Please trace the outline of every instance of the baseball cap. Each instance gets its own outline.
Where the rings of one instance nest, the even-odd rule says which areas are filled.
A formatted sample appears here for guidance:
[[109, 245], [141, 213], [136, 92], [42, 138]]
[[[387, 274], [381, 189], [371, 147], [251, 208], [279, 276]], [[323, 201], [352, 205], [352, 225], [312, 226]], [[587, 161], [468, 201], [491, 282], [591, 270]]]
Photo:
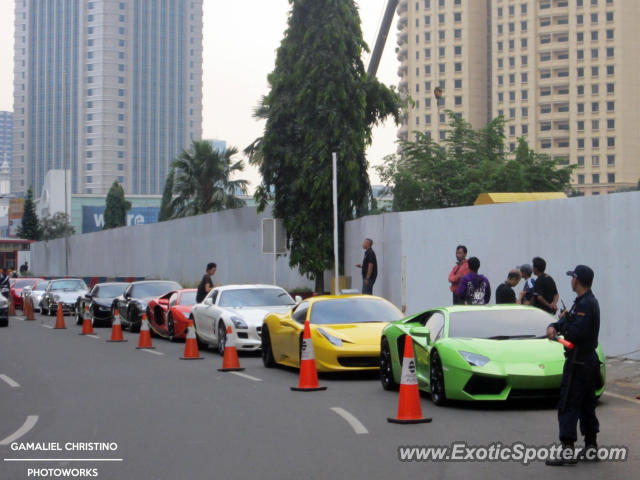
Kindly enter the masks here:
[[583, 285], [587, 286], [591, 286], [593, 280], [594, 274], [593, 270], [589, 267], [585, 265], [577, 265], [573, 270], [567, 271], [567, 275], [575, 278]]
[[521, 272], [524, 272], [531, 276], [532, 272], [532, 268], [530, 264], [524, 264], [517, 267]]

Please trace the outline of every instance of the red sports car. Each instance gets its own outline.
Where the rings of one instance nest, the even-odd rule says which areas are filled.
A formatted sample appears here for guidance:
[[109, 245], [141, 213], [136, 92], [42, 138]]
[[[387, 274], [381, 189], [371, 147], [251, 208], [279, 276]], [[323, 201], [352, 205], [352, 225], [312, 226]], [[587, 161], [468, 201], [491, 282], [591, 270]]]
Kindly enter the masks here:
[[192, 306], [196, 304], [196, 289], [184, 289], [172, 291], [148, 302], [147, 315], [150, 325], [154, 332], [161, 336], [170, 340], [186, 338], [186, 332], [189, 321], [189, 317]]
[[45, 280], [41, 278], [29, 277], [18, 277], [20, 278], [11, 279], [10, 284], [10, 295], [13, 299], [14, 304], [17, 309], [22, 309], [22, 298], [21, 293], [23, 288], [27, 286], [34, 287], [38, 281]]

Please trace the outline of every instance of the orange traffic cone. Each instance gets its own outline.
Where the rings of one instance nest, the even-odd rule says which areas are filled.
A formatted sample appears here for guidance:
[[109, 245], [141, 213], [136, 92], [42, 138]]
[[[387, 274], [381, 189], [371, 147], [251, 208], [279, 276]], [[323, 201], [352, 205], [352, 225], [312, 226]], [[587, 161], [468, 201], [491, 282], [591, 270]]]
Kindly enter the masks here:
[[156, 348], [152, 346], [149, 325], [147, 321], [146, 315], [144, 312], [142, 315], [139, 339], [139, 343], [136, 349], [153, 349]]
[[16, 312], [15, 306], [12, 295], [9, 295], [9, 306], [8, 315], [11, 316], [15, 316]]
[[25, 314], [25, 319], [28, 320], [35, 320], [34, 311], [32, 300], [32, 299], [27, 300], [29, 301], [25, 300], [23, 306], [23, 311]]
[[416, 368], [413, 350], [413, 345], [411, 337], [408, 334], [405, 339], [404, 356], [403, 355], [401, 382], [399, 396], [399, 400], [397, 418], [387, 418], [388, 422], [402, 424], [429, 423], [433, 419], [422, 417], [418, 384], [416, 374]]
[[226, 339], [224, 351], [223, 362], [222, 368], [219, 368], [218, 371], [241, 371], [245, 368], [240, 367], [239, 360], [235, 343], [235, 338], [231, 326], [227, 326]]
[[123, 338], [121, 322], [116, 309], [112, 323], [112, 327], [111, 338], [106, 342], [126, 342], [127, 340]]
[[66, 329], [64, 318], [63, 308], [61, 303], [59, 303], [57, 309], [55, 329]]
[[186, 336], [184, 354], [180, 359], [190, 360], [191, 359], [203, 359], [203, 357], [200, 357], [194, 328], [193, 321], [189, 321], [189, 324], [187, 328], [187, 332]]
[[300, 365], [299, 386], [297, 387], [291, 387], [291, 390], [298, 391], [313, 391], [326, 390], [327, 387], [323, 387], [319, 386], [312, 341], [310, 331], [309, 321], [307, 319], [304, 325], [303, 340], [302, 338]]
[[[90, 314], [88, 313], [88, 309], [85, 309], [82, 316], [83, 316], [83, 324], [82, 331], [79, 335], [94, 335], [93, 326], [92, 320]], [[60, 309], [62, 304], [59, 304], [59, 309]]]

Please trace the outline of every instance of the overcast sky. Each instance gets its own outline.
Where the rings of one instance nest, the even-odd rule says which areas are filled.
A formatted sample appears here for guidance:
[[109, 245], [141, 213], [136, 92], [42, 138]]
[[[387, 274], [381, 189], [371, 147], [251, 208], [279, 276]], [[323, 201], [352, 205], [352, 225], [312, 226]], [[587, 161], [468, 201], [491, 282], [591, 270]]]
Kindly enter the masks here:
[[[273, 70], [276, 50], [282, 39], [290, 6], [288, 0], [204, 0], [203, 59], [204, 63], [203, 86], [203, 138], [226, 140], [228, 146], [236, 146], [240, 151], [261, 134], [264, 125], [252, 117], [253, 110], [261, 96], [267, 93], [267, 75]], [[2, 67], [0, 77], [0, 110], [13, 111], [13, 27], [14, 4], [13, 0], [0, 0], [0, 63]], [[372, 50], [387, 0], [358, 0], [364, 38]], [[368, 158], [371, 165], [380, 164], [384, 156], [395, 151], [396, 127], [390, 119], [386, 124], [375, 129], [373, 145], [368, 151]], [[395, 22], [394, 18], [377, 77], [387, 85], [397, 84], [395, 49]], [[250, 180], [253, 189], [260, 178], [256, 171], [247, 170], [242, 176]], [[370, 168], [371, 183], [378, 183], [376, 173]], [[369, 54], [364, 59], [366, 69]]]

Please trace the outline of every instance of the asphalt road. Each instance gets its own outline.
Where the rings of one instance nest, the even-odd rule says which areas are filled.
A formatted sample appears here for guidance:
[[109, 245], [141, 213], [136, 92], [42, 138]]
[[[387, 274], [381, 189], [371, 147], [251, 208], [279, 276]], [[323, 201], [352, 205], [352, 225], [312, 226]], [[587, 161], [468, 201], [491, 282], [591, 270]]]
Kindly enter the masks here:
[[[399, 446], [440, 446], [458, 442], [487, 447], [495, 441], [507, 446], [519, 441], [534, 446], [549, 445], [557, 440], [556, 413], [550, 403], [433, 406], [426, 395], [421, 400], [423, 415], [433, 417], [433, 423], [407, 426], [387, 423], [386, 418], [396, 414], [398, 394], [383, 391], [376, 375], [322, 375], [319, 382], [329, 388], [325, 391], [309, 393], [292, 392], [289, 387], [298, 385], [297, 371], [282, 368], [264, 369], [259, 355], [239, 357], [246, 370], [238, 374], [217, 372], [222, 360], [214, 350], [201, 352], [204, 360], [180, 361], [185, 345], [153, 337], [155, 352], [136, 350], [138, 336], [125, 332], [126, 343], [107, 343], [110, 329], [96, 329], [96, 337], [83, 336], [67, 315], [67, 330], [53, 330], [54, 318], [36, 315], [36, 321], [27, 322], [13, 317], [8, 328], [0, 328], [0, 444], [1, 461], [0, 480], [20, 480], [29, 478], [172, 479], [233, 479], [244, 478], [283, 479], [494, 478], [498, 475], [514, 478], [563, 478], [571, 474], [587, 478], [636, 478], [640, 460], [640, 403], [618, 397], [604, 395], [597, 410], [601, 423], [600, 445], [627, 445], [630, 457], [626, 462], [604, 462], [553, 469], [538, 461], [526, 466], [516, 462], [399, 462]], [[7, 438], [20, 430], [28, 419], [24, 434], [14, 442], [54, 442], [64, 449], [67, 443], [115, 442], [116, 451], [13, 451]], [[89, 469], [94, 476], [35, 476], [29, 468], [61, 474], [66, 469]], [[355, 417], [350, 424], [342, 415]]]

